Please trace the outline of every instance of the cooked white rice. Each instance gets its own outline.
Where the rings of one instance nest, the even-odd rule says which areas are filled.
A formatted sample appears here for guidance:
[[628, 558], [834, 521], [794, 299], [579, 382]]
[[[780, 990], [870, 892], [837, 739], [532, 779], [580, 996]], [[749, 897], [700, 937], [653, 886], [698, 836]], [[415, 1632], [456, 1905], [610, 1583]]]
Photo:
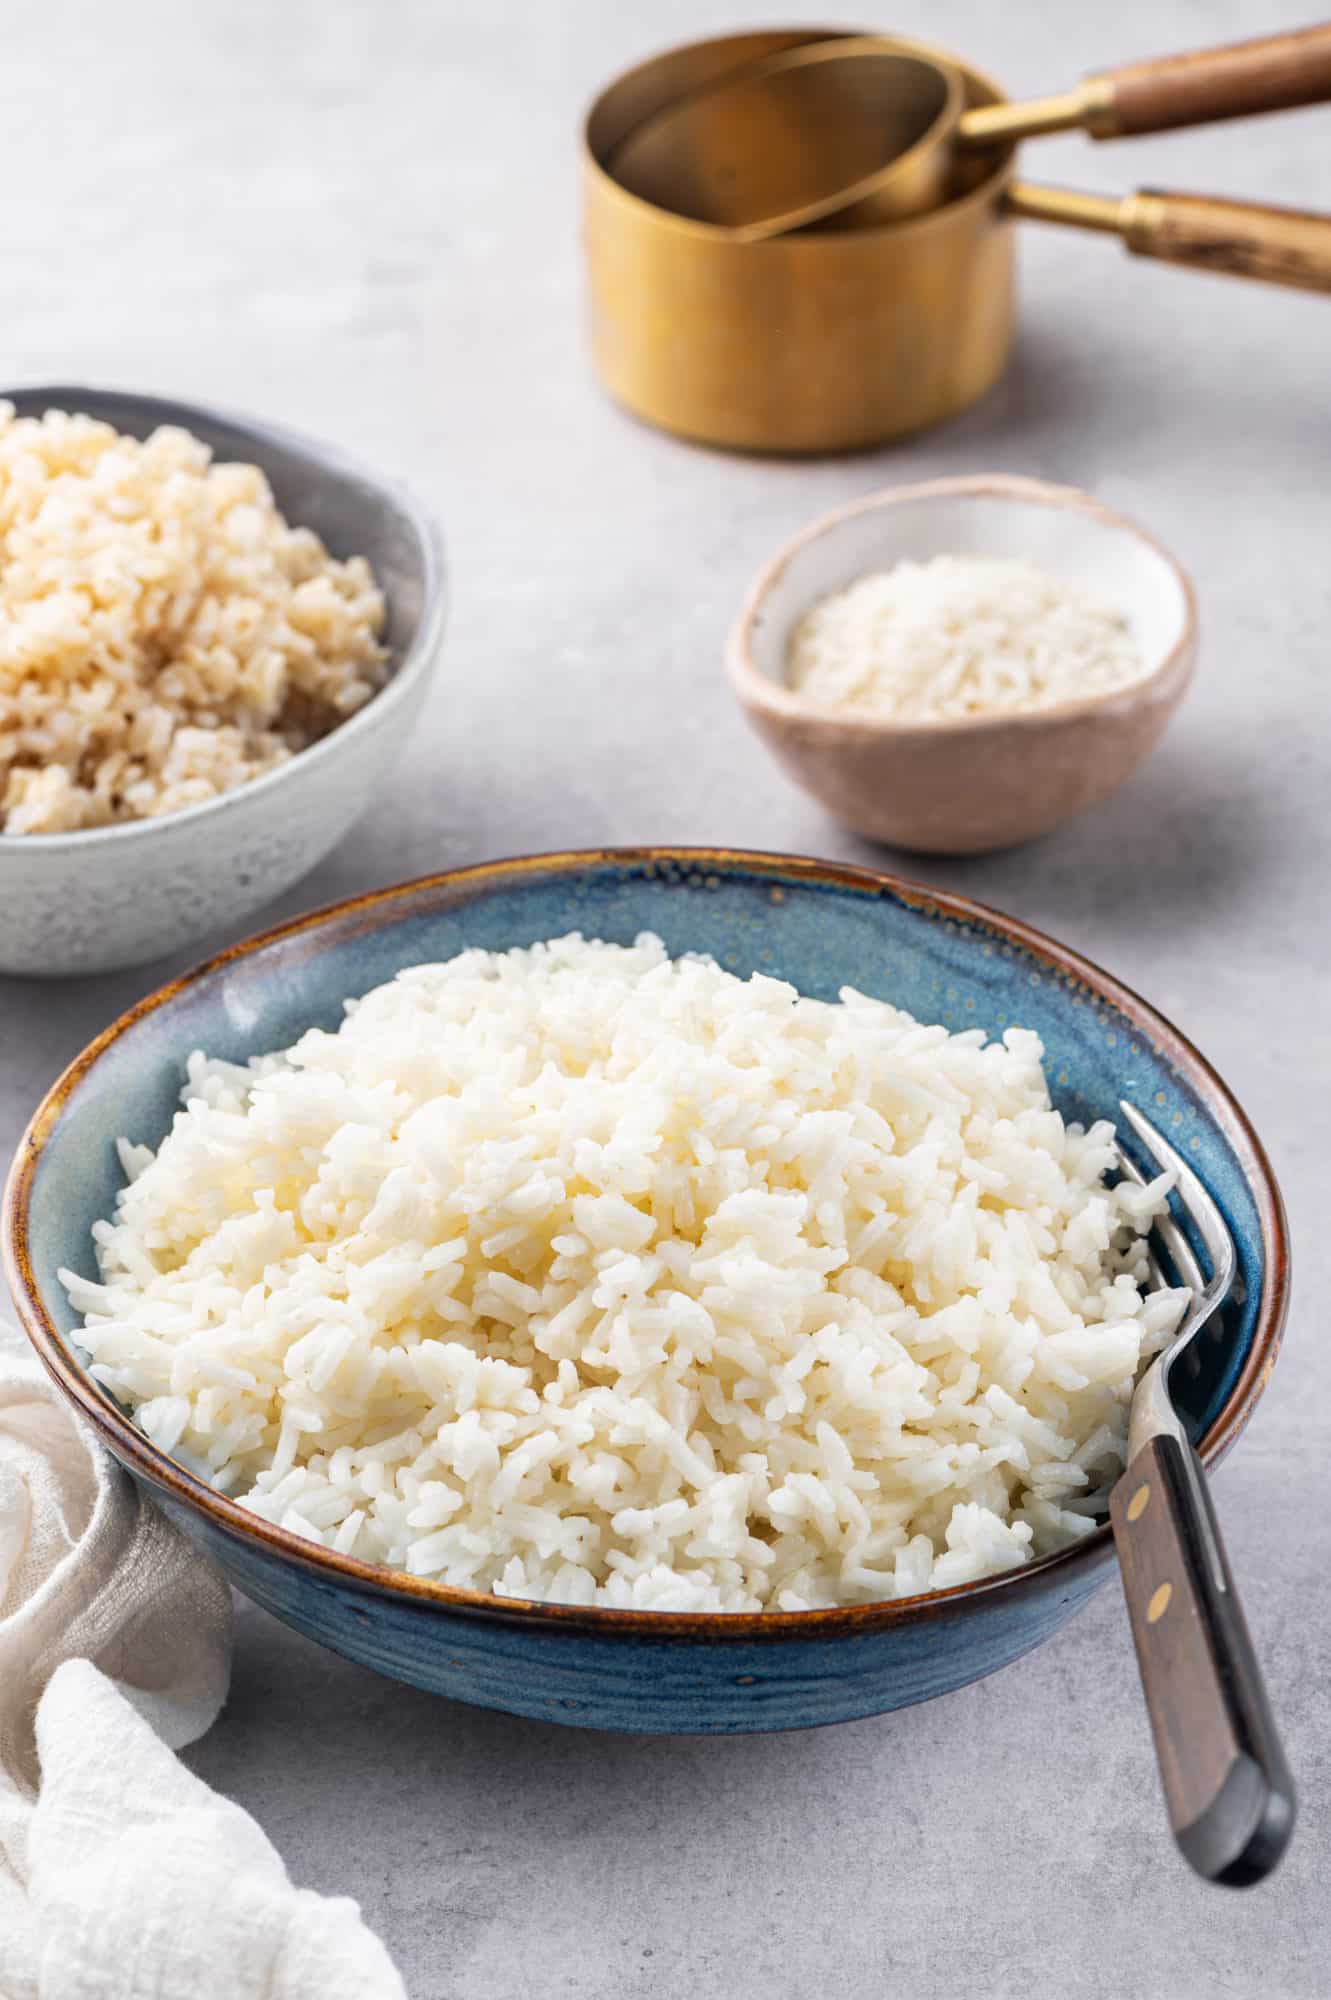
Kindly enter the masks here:
[[156, 816], [200, 803], [266, 772], [320, 737], [366, 701], [382, 683], [384, 601], [363, 558], [333, 559], [315, 534], [285, 522], [261, 471], [250, 464], [212, 464], [209, 449], [185, 430], [163, 426], [141, 443], [88, 416], [53, 411], [23, 419], [0, 400], [0, 834], [49, 834]]
[[1069, 1126], [1051, 1106], [1034, 1033], [951, 1033], [847, 989], [837, 1005], [811, 1001], [772, 977], [737, 978], [699, 957], [672, 961], [653, 935], [622, 948], [572, 935], [542, 946], [418, 967], [348, 1006], [346, 1023], [242, 1068], [194, 1055], [174, 1128], [158, 1149], [122, 1144], [129, 1184], [95, 1234], [101, 1284], [63, 1273], [99, 1377], [156, 1443], [260, 1515], [323, 1545], [453, 1585], [564, 1602], [711, 1611], [823, 1606], [910, 1595], [999, 1572], [1088, 1533], [1121, 1466], [1133, 1377], [1174, 1327], [1184, 1294], [1141, 1295], [1143, 1225], [1165, 1194], [1107, 1185], [1113, 1128]]
[[791, 637], [787, 667], [790, 686], [813, 703], [832, 709], [866, 709], [901, 720], [925, 720], [1041, 708], [1108, 692], [1142, 677], [1146, 666], [1125, 612], [1097, 596], [1022, 559], [941, 555], [922, 563], [903, 560], [887, 571], [871, 573], [814, 604]]

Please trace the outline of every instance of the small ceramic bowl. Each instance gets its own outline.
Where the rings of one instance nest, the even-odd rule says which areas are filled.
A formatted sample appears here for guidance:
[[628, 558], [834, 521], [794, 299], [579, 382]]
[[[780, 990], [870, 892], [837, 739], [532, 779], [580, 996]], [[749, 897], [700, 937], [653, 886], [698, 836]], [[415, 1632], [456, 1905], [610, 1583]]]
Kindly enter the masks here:
[[729, 1615], [621, 1611], [502, 1600], [370, 1566], [272, 1526], [202, 1483], [147, 1441], [87, 1371], [59, 1268], [95, 1275], [89, 1230], [111, 1208], [121, 1179], [116, 1136], [156, 1144], [169, 1128], [189, 1054], [197, 1047], [233, 1061], [290, 1045], [309, 1025], [337, 1026], [344, 1004], [410, 966], [465, 950], [529, 944], [573, 930], [622, 943], [653, 929], [674, 954], [700, 949], [743, 976], [760, 969], [827, 1000], [846, 982], [955, 1029], [1026, 1024], [1043, 1035], [1054, 1101], [1070, 1119], [1115, 1114], [1120, 1095], [1135, 1099], [1195, 1165], [1223, 1210], [1239, 1251], [1240, 1283], [1224, 1319], [1181, 1381], [1187, 1423], [1210, 1465], [1236, 1438], [1270, 1375], [1285, 1311], [1288, 1255], [1280, 1198], [1260, 1146], [1230, 1092], [1188, 1041], [1107, 974], [1016, 921], [872, 872], [780, 856], [683, 849], [553, 855], [462, 870], [341, 904], [240, 946], [146, 999], [96, 1040], [50, 1091], [23, 1140], [5, 1193], [5, 1267], [25, 1326], [52, 1377], [120, 1461], [242, 1590], [302, 1631], [371, 1668], [467, 1702], [566, 1723], [631, 1731], [724, 1733], [799, 1727], [877, 1713], [945, 1692], [993, 1671], [1047, 1639], [1109, 1574], [1114, 1549], [1108, 1528], [1021, 1570], [913, 1599], [836, 1610]]
[[[1076, 489], [1001, 474], [945, 479], [884, 491], [818, 521], [788, 544], [758, 576], [732, 634], [727, 657], [731, 682], [749, 719], [790, 775], [838, 819], [874, 840], [922, 853], [979, 853], [1029, 840], [1109, 796], [1152, 750], [1188, 686], [1195, 660], [1196, 620], [1192, 588], [1178, 564], [1145, 532]], [[1148, 669], [1144, 678], [1120, 690], [1025, 713], [904, 722], [861, 711], [830, 711], [793, 692], [786, 684], [787, 653], [793, 630], [813, 604], [869, 572], [942, 554], [1022, 557], [1123, 607]]]
[[188, 946], [267, 903], [314, 866], [370, 804], [417, 717], [440, 649], [444, 615], [442, 556], [435, 527], [410, 497], [333, 449], [265, 423], [141, 394], [62, 386], [0, 392], [25, 416], [56, 408], [93, 415], [140, 439], [162, 423], [186, 427], [221, 459], [254, 462], [265, 472], [287, 521], [316, 530], [335, 556], [366, 555], [387, 601], [391, 678], [372, 700], [321, 740], [266, 775], [202, 804], [159, 818], [63, 834], [0, 836], [0, 974], [85, 975], [130, 966]]

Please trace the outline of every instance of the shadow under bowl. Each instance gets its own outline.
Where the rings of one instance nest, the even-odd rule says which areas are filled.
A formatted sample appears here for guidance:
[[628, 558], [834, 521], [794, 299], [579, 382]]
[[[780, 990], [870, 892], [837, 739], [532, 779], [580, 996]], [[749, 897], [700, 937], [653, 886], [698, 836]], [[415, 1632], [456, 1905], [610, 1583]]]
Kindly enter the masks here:
[[1239, 1251], [1239, 1282], [1230, 1307], [1180, 1381], [1190, 1430], [1213, 1465], [1245, 1423], [1273, 1367], [1286, 1305], [1289, 1257], [1279, 1191], [1249, 1122], [1220, 1078], [1171, 1024], [1107, 974], [1013, 918], [873, 872], [800, 858], [707, 849], [645, 849], [550, 855], [467, 868], [340, 904], [239, 946], [145, 999], [95, 1041], [50, 1091], [23, 1140], [5, 1191], [4, 1262], [26, 1330], [56, 1383], [125, 1467], [243, 1591], [298, 1629], [365, 1666], [469, 1703], [586, 1727], [650, 1732], [721, 1733], [796, 1728], [874, 1714], [938, 1695], [989, 1674], [1049, 1638], [1105, 1578], [1114, 1556], [1109, 1529], [1017, 1571], [914, 1599], [823, 1611], [729, 1615], [619, 1611], [504, 1600], [429, 1583], [338, 1555], [267, 1523], [199, 1481], [148, 1442], [87, 1371], [59, 1268], [96, 1275], [89, 1230], [111, 1210], [121, 1181], [115, 1138], [157, 1144], [168, 1129], [192, 1049], [237, 1061], [290, 1045], [308, 1026], [337, 1027], [345, 1003], [410, 967], [472, 948], [507, 949], [572, 931], [625, 944], [649, 928], [676, 954], [702, 950], [741, 976], [762, 971], [829, 1001], [846, 982], [952, 1029], [1027, 1026], [1042, 1034], [1054, 1102], [1069, 1120], [1114, 1116], [1121, 1096], [1137, 1102], [1195, 1165], [1222, 1209]]
[[[949, 478], [886, 490], [817, 521], [783, 548], [754, 583], [728, 645], [730, 683], [749, 720], [791, 777], [839, 820], [871, 839], [920, 853], [984, 853], [1030, 840], [1112, 795], [1154, 748], [1190, 683], [1196, 655], [1196, 614], [1190, 582], [1175, 561], [1144, 531], [1076, 489], [999, 474]], [[1146, 667], [1143, 678], [1110, 692], [1039, 709], [917, 721], [894, 719], [869, 710], [822, 708], [787, 685], [787, 654], [794, 629], [817, 602], [873, 572], [946, 554], [1024, 559], [1124, 610]]]
[[60, 834], [0, 835], [0, 973], [39, 976], [89, 975], [135, 965], [186, 947], [268, 903], [317, 864], [368, 806], [410, 733], [441, 649], [445, 602], [441, 547], [432, 522], [410, 495], [364, 469], [340, 451], [266, 423], [153, 396], [76, 385], [0, 391], [22, 417], [57, 409], [91, 415], [138, 439], [162, 425], [182, 426], [209, 446], [217, 460], [256, 464], [266, 476], [287, 522], [314, 530], [336, 557], [366, 556], [386, 601], [390, 678], [371, 700], [322, 738], [272, 771], [205, 802], [161, 817]]

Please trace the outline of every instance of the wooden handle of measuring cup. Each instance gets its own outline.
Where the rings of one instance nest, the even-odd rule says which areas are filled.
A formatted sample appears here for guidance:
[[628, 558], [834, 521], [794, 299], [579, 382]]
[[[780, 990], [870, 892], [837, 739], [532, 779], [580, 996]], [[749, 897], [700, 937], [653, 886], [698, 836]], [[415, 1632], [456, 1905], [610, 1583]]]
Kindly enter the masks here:
[[1309, 212], [1179, 193], [1145, 190], [1125, 198], [1122, 233], [1132, 253], [1172, 263], [1315, 292], [1331, 293], [1331, 217]]
[[1133, 253], [1182, 266], [1223, 273], [1312, 292], [1331, 293], [1331, 215], [1148, 189], [1119, 198], [1023, 183], [1011, 183], [1003, 196], [1008, 214], [1119, 235]]
[[1083, 88], [1097, 97], [1097, 114], [1088, 124], [1095, 137], [1131, 136], [1314, 104], [1331, 99], [1331, 22], [1217, 49], [1201, 51], [1118, 67], [1089, 79]]

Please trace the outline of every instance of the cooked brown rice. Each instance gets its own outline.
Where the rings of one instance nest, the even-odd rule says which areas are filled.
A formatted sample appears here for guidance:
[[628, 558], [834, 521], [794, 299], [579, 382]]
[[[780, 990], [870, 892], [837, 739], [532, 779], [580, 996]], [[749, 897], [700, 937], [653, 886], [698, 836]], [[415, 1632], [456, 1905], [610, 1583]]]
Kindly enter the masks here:
[[163, 426], [141, 443], [88, 416], [55, 411], [24, 419], [0, 401], [0, 832], [11, 835], [61, 832], [162, 815], [206, 800], [264, 773], [326, 733], [374, 694], [384, 680], [383, 599], [365, 559], [336, 560], [310, 530], [288, 526], [257, 466], [212, 463], [210, 449], [184, 429]]

